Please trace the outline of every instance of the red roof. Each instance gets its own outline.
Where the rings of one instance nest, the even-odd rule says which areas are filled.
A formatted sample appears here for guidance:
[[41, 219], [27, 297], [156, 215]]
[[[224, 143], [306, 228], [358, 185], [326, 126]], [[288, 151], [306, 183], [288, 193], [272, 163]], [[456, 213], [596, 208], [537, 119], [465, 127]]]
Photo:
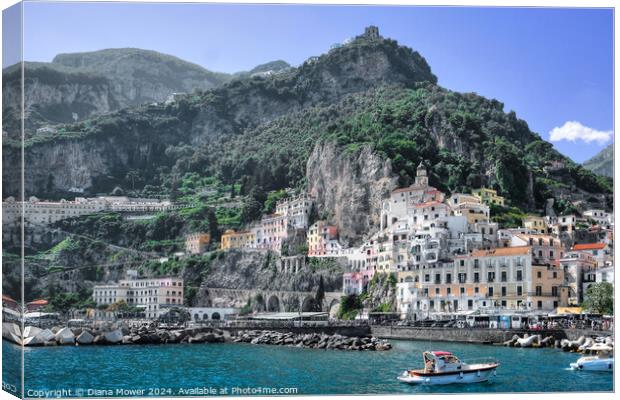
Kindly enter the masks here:
[[573, 250], [601, 250], [605, 248], [607, 244], [603, 243], [589, 243], [585, 244], [576, 244], [573, 246]]
[[39, 299], [31, 302], [27, 303], [27, 305], [47, 305], [48, 303], [48, 301], [43, 299]]
[[17, 303], [16, 300], [15, 300], [10, 297], [6, 295], [2, 295], [2, 301], [13, 302]]

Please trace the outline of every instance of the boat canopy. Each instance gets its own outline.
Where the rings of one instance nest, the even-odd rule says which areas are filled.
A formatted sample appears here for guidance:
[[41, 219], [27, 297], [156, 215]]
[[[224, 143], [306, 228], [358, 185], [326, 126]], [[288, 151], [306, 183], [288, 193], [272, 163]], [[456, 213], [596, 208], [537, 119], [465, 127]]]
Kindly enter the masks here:
[[430, 352], [436, 356], [441, 356], [452, 355], [452, 353], [451, 352], [443, 351], [432, 351]]

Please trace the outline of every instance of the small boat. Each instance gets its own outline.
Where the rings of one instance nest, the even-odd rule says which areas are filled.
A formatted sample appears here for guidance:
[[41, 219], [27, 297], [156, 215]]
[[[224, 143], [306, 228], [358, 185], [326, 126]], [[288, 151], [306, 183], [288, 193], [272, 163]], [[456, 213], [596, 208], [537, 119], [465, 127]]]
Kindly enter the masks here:
[[410, 384], [437, 385], [459, 383], [475, 383], [487, 381], [492, 377], [496, 375], [496, 370], [500, 364], [496, 360], [490, 359], [481, 360], [477, 361], [463, 362], [450, 352], [442, 351], [429, 351], [423, 352], [423, 356], [425, 368], [418, 370], [406, 370], [397, 378], [402, 382]]
[[575, 370], [598, 371], [604, 371], [613, 372], [614, 367], [613, 348], [606, 344], [602, 343], [597, 343], [592, 346], [584, 350], [594, 355], [581, 357], [575, 362], [570, 364], [571, 369]]

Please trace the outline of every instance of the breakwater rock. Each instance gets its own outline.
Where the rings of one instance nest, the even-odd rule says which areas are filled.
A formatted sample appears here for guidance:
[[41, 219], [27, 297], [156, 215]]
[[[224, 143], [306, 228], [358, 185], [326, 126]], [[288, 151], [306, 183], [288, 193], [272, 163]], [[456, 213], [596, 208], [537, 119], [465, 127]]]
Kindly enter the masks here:
[[613, 347], [613, 337], [609, 336], [604, 337], [604, 336], [593, 337], [581, 336], [575, 340], [570, 340], [566, 339], [558, 340], [551, 336], [543, 337], [540, 335], [532, 335], [524, 334], [522, 338], [515, 334], [510, 340], [504, 341], [501, 345], [509, 347], [529, 347], [536, 348], [553, 347], [567, 351], [578, 352], [587, 354], [592, 347], [598, 343]]
[[590, 349], [594, 347], [597, 344], [603, 344], [613, 348], [614, 346], [614, 341], [613, 336], [605, 336], [589, 337], [581, 336], [576, 340], [572, 340], [564, 339], [560, 341], [556, 347], [568, 352], [578, 352], [588, 354], [590, 353]]
[[224, 332], [218, 329], [180, 329], [174, 330], [158, 329], [152, 325], [129, 328], [125, 326], [100, 328], [80, 328], [56, 327], [44, 330], [34, 327], [25, 327], [23, 334], [17, 324], [3, 324], [3, 338], [20, 345], [33, 346], [76, 345], [80, 346], [91, 345], [113, 345], [193, 343], [220, 343], [226, 340]]
[[541, 335], [529, 335], [525, 333], [522, 338], [515, 334], [511, 339], [501, 343], [505, 346], [510, 347], [533, 347], [535, 348], [552, 347], [555, 345], [555, 340], [553, 336], [548, 336], [543, 338]]
[[292, 347], [298, 347], [318, 349], [330, 349], [360, 351], [382, 351], [389, 350], [393, 347], [387, 340], [379, 339], [375, 337], [350, 337], [337, 334], [333, 335], [314, 333], [305, 334], [285, 333], [272, 331], [252, 330], [247, 331], [241, 331], [233, 338], [233, 342], [237, 342], [257, 344], [282, 345]]

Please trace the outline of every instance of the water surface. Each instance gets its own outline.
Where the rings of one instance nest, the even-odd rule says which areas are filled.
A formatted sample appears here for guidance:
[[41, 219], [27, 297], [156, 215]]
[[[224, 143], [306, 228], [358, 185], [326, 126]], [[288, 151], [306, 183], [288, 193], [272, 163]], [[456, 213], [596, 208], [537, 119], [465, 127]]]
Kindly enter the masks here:
[[[197, 344], [75, 347], [67, 346], [24, 349], [26, 397], [53, 397], [63, 389], [63, 396], [80, 396], [157, 395], [164, 396], [218, 394], [261, 394], [270, 394], [256, 388], [266, 388], [290, 392], [290, 387], [299, 394], [380, 394], [427, 393], [613, 391], [613, 374], [604, 372], [581, 372], [568, 370], [569, 363], [575, 361], [580, 355], [552, 349], [522, 349], [483, 345], [414, 341], [391, 341], [394, 347], [390, 352], [354, 352], [229, 343], [223, 344]], [[398, 382], [395, 377], [407, 368], [422, 368], [421, 351], [429, 349], [452, 351], [462, 359], [485, 357], [494, 357], [502, 363], [492, 382], [471, 385], [411, 386]], [[19, 347], [3, 341], [3, 361], [19, 359]], [[18, 379], [16, 375], [3, 370], [3, 380], [8, 381]]]

